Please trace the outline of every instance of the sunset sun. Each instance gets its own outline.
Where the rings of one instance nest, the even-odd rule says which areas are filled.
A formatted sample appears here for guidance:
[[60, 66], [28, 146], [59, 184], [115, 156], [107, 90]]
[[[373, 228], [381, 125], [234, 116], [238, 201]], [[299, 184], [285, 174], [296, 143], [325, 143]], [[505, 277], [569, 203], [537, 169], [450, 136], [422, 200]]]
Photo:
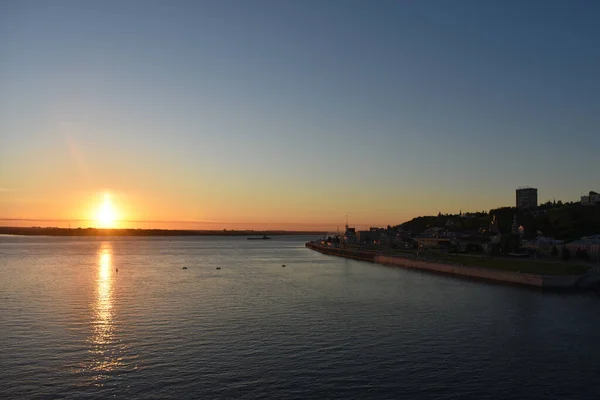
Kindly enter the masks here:
[[106, 228], [114, 228], [116, 224], [117, 218], [116, 212], [111, 201], [109, 193], [105, 193], [103, 203], [99, 207], [96, 214], [95, 219], [99, 227]]

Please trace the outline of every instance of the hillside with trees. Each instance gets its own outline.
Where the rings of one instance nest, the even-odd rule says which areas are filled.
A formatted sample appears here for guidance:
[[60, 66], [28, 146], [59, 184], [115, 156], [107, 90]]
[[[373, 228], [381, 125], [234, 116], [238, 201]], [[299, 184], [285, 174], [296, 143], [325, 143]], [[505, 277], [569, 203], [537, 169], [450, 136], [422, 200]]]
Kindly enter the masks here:
[[600, 205], [585, 206], [578, 203], [563, 203], [559, 201], [543, 203], [538, 209], [531, 211], [518, 210], [514, 207], [504, 207], [490, 210], [489, 213], [481, 212], [458, 215], [446, 214], [438, 214], [438, 216], [425, 216], [417, 217], [400, 225], [401, 229], [418, 234], [429, 228], [437, 227], [446, 229], [451, 232], [471, 232], [478, 231], [488, 235], [491, 221], [496, 218], [500, 232], [510, 233], [514, 216], [517, 215], [517, 224], [523, 228], [523, 238], [533, 238], [539, 235], [547, 236], [568, 241], [576, 239], [581, 237], [600, 233]]

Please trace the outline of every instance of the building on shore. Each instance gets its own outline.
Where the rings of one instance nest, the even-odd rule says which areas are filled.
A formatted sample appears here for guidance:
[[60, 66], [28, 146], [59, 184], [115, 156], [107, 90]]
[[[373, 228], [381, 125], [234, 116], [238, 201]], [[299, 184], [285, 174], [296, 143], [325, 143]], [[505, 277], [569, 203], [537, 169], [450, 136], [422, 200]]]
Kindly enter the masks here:
[[490, 242], [490, 238], [481, 235], [475, 234], [467, 234], [458, 236], [451, 241], [457, 252], [461, 253], [468, 252], [484, 252], [484, 245]]
[[[565, 242], [563, 240], [559, 240], [549, 237], [538, 236], [534, 239], [528, 240], [523, 240], [520, 246], [530, 252], [549, 257], [554, 256], [559, 256], [562, 252], [565, 246]], [[553, 248], [557, 249], [556, 250], [556, 254], [553, 254]]]
[[367, 230], [357, 231], [357, 235], [358, 241], [361, 244], [367, 244], [380, 243], [381, 237], [381, 233], [377, 230], [369, 229], [371, 230]]
[[517, 209], [524, 210], [532, 210], [537, 208], [538, 202], [538, 193], [536, 188], [520, 188], [516, 190], [516, 205]]
[[358, 239], [356, 231], [356, 229], [352, 227], [352, 228], [347, 225], [346, 226], [345, 232], [344, 234], [343, 243], [348, 244], [356, 244], [358, 243]]
[[581, 238], [581, 239], [570, 242], [565, 245], [574, 256], [577, 251], [585, 251], [588, 255], [592, 261], [600, 262], [600, 234], [584, 237]]
[[450, 239], [446, 237], [425, 236], [421, 236], [417, 238], [418, 247], [419, 249], [430, 248], [439, 248], [451, 243]]

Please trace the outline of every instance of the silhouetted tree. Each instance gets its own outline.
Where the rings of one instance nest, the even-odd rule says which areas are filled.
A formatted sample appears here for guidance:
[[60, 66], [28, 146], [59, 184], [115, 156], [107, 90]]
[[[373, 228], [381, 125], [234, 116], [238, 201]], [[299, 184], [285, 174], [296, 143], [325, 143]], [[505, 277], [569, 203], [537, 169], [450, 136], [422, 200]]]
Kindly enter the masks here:
[[565, 247], [562, 253], [562, 258], [564, 261], [568, 261], [571, 257], [570, 251], [569, 249]]

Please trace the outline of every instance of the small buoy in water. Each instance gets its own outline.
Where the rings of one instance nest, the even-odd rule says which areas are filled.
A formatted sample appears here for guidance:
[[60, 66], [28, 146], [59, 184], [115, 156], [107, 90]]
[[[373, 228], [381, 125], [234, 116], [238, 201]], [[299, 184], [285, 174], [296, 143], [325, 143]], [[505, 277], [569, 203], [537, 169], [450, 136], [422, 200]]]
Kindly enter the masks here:
[[216, 267], [217, 270], [220, 270], [222, 268], [220, 267]]
[[286, 265], [284, 264], [282, 264], [282, 267], [286, 267]]
[[187, 267], [182, 267], [183, 270], [187, 270]]

